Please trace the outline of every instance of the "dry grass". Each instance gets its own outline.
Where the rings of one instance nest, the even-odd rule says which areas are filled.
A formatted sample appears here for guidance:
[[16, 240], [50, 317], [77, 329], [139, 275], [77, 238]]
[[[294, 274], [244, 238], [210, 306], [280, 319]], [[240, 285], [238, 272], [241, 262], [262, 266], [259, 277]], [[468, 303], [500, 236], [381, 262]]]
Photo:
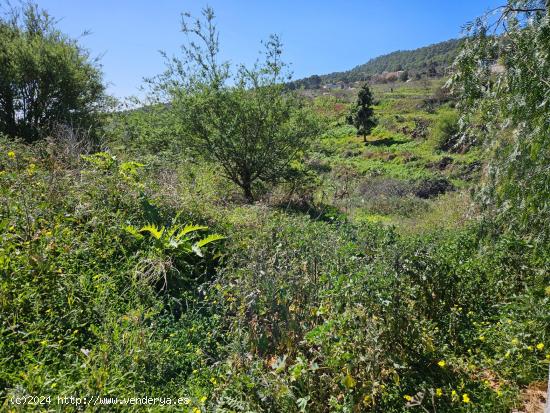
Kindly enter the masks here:
[[470, 195], [467, 191], [457, 191], [455, 192], [449, 192], [438, 197], [434, 200], [428, 211], [420, 211], [419, 214], [410, 218], [403, 218], [396, 222], [399, 231], [406, 234], [419, 234], [441, 229], [450, 229], [461, 228], [472, 218], [472, 203]]
[[515, 410], [511, 413], [544, 413], [544, 409], [547, 398], [547, 382], [535, 382], [530, 384], [527, 388], [522, 391], [521, 396], [523, 403], [523, 407], [519, 410]]

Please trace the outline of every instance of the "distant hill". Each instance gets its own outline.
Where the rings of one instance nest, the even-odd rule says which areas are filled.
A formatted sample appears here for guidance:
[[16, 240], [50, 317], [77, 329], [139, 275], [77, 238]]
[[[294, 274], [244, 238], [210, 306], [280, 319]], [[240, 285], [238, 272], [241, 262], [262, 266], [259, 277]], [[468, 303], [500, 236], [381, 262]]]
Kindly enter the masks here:
[[359, 65], [347, 71], [330, 73], [325, 75], [315, 75], [292, 82], [292, 87], [310, 89], [318, 88], [324, 85], [341, 83], [346, 84], [373, 79], [383, 81], [392, 76], [397, 77], [408, 78], [433, 77], [442, 76], [458, 54], [459, 47], [464, 40], [458, 39], [453, 39], [412, 50], [397, 51], [374, 58], [364, 64]]

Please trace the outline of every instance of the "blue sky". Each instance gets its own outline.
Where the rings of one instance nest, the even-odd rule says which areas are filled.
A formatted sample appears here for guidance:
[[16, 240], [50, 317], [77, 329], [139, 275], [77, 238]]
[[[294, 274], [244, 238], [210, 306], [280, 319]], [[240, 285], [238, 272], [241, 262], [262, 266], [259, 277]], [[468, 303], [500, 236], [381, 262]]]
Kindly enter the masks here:
[[87, 29], [93, 33], [81, 39], [81, 43], [91, 50], [93, 56], [100, 55], [106, 80], [109, 84], [109, 92], [119, 98], [140, 94], [138, 90], [143, 78], [163, 72], [164, 64], [158, 50], [176, 53], [184, 38], [180, 31], [180, 13], [185, 10], [197, 16], [206, 4], [211, 5], [216, 12], [224, 58], [239, 63], [251, 63], [256, 59], [263, 40], [273, 33], [281, 35], [285, 45], [284, 54], [285, 60], [292, 63], [294, 78], [349, 69], [374, 57], [397, 50], [410, 49], [461, 36], [462, 25], [488, 10], [502, 4], [504, 0], [307, 0], [180, 0], [38, 0], [39, 5], [61, 20], [59, 25], [62, 30], [75, 38]]

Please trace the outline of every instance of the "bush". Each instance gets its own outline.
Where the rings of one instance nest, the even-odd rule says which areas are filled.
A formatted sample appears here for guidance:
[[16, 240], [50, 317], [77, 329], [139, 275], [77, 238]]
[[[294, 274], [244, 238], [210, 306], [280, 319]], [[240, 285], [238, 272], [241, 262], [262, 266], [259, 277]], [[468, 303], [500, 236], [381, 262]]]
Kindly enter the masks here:
[[110, 114], [110, 118], [105, 128], [106, 136], [106, 142], [112, 149], [132, 157], [148, 158], [149, 161], [159, 163], [170, 163], [175, 164], [186, 156], [190, 156], [188, 149], [185, 144], [184, 135], [180, 122], [175, 113], [164, 105], [150, 105], [138, 109]]
[[[50, 395], [55, 406], [57, 396], [94, 394], [131, 397], [135, 395], [188, 397], [196, 407], [209, 390], [209, 366], [202, 353], [218, 351], [213, 334], [217, 321], [204, 310], [204, 295], [199, 286], [212, 277], [215, 260], [204, 227], [184, 227], [191, 219], [182, 211], [178, 214], [147, 195], [152, 183], [144, 177], [145, 166], [135, 162], [121, 162], [108, 153], [89, 154], [77, 167], [64, 165], [50, 155], [59, 152], [46, 143], [30, 149], [22, 145], [1, 141], [0, 149], [0, 271], [0, 398], [7, 401], [13, 396]], [[188, 384], [176, 387], [175, 382]], [[192, 236], [200, 231], [204, 236]]]
[[[216, 287], [232, 339], [230, 360], [221, 367], [221, 375], [227, 378], [216, 390], [216, 404], [226, 408], [237, 401], [251, 411], [374, 411], [403, 412], [415, 404], [436, 411], [508, 411], [515, 398], [518, 384], [544, 377], [546, 370], [544, 349], [547, 344], [549, 320], [543, 309], [550, 298], [544, 295], [544, 274], [537, 269], [536, 257], [524, 242], [503, 238], [490, 249], [483, 248], [477, 229], [401, 240], [392, 230], [373, 225], [358, 227], [320, 223], [301, 218], [277, 216], [261, 218], [267, 225], [250, 227], [250, 235], [239, 239], [237, 244], [245, 250], [235, 250]], [[535, 317], [526, 317], [529, 305], [541, 309]], [[520, 381], [510, 381], [511, 373], [518, 375]], [[519, 297], [512, 305], [509, 297]]]
[[86, 50], [55, 28], [55, 22], [46, 12], [39, 10], [36, 5], [30, 3], [19, 10], [12, 10], [10, 15], [0, 16], [0, 131], [13, 137], [19, 136], [29, 142], [45, 137], [59, 124], [68, 125], [74, 128], [88, 129], [96, 124], [98, 111], [104, 102], [104, 89], [101, 72]]
[[454, 186], [445, 178], [436, 178], [434, 179], [426, 179], [419, 182], [414, 192], [415, 196], [420, 198], [427, 199], [432, 198], [445, 193], [449, 191], [454, 190]]
[[351, 136], [355, 136], [358, 130], [354, 126], [350, 125], [340, 125], [342, 126], [337, 126], [330, 129], [325, 132], [321, 136], [321, 138], [339, 139]]
[[459, 139], [459, 125], [458, 123], [459, 117], [456, 112], [446, 111], [445, 112], [441, 112], [436, 122], [435, 122], [432, 134], [435, 141], [435, 147], [440, 150], [449, 151], [456, 149]]

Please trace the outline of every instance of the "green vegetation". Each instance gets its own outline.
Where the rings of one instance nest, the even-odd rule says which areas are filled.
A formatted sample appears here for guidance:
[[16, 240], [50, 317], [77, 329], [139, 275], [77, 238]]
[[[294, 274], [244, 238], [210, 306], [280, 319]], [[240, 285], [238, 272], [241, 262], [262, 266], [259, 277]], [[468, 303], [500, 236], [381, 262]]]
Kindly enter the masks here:
[[[541, 0], [510, 2], [501, 14], [506, 18], [504, 34], [498, 38], [485, 35], [488, 30], [501, 22], [480, 21], [470, 29], [475, 34], [469, 41], [467, 49], [456, 62], [453, 83], [456, 91], [460, 95], [464, 129], [468, 135], [477, 137], [490, 149], [491, 171], [484, 183], [480, 196], [485, 207], [491, 210], [490, 215], [499, 221], [504, 228], [521, 234], [536, 245], [548, 243], [548, 221], [550, 217], [550, 207], [547, 201], [550, 195], [548, 166], [550, 158], [550, 150], [548, 114], [550, 106], [548, 76], [550, 69], [549, 49], [550, 37], [549, 3]], [[492, 61], [496, 56], [503, 69], [496, 73], [486, 66], [479, 67], [478, 61]]]
[[346, 84], [368, 80], [385, 72], [403, 71], [398, 80], [405, 81], [409, 78], [432, 77], [439, 77], [444, 76], [458, 54], [463, 40], [449, 40], [444, 42], [408, 51], [398, 51], [372, 59], [366, 63], [344, 72], [339, 72], [323, 75], [315, 75], [292, 82], [292, 86], [296, 88], [315, 89], [321, 87], [321, 85], [342, 82]]
[[219, 45], [213, 10], [208, 8], [203, 11], [203, 21], [197, 20], [191, 26], [184, 20], [182, 32], [195, 37], [183, 47], [184, 60], [170, 59], [168, 71], [157, 81], [157, 87], [169, 94], [186, 133], [190, 147], [207, 160], [219, 163], [225, 177], [241, 187], [248, 202], [254, 202], [253, 186], [258, 183], [278, 182], [292, 175], [292, 163], [306, 147], [307, 138], [315, 133], [315, 125], [294, 96], [283, 93], [284, 65], [281, 61], [282, 45], [278, 37], [272, 36], [266, 44], [265, 62], [250, 69], [241, 66], [232, 78], [230, 63], [226, 62], [218, 63]]
[[10, 14], [0, 16], [0, 133], [22, 138], [30, 142], [51, 133], [60, 125], [69, 124], [76, 128], [86, 129], [93, 125], [104, 98], [101, 72], [90, 58], [89, 54], [74, 41], [57, 30], [53, 19], [35, 5], [27, 4], [20, 10], [13, 9]]
[[373, 102], [373, 96], [367, 83], [359, 91], [356, 105], [353, 109], [352, 113], [349, 115], [348, 122], [356, 127], [358, 135], [363, 136], [364, 141], [366, 142], [366, 136], [369, 135], [373, 127], [376, 126], [376, 121], [374, 116], [374, 112], [372, 108]]
[[456, 145], [458, 144], [459, 128], [459, 115], [454, 111], [443, 113], [438, 119], [434, 128], [434, 135], [437, 149], [446, 150], [456, 149]]
[[[518, 27], [509, 27], [505, 44], [475, 29], [456, 62], [449, 95], [445, 78], [367, 85], [377, 125], [360, 136], [347, 119], [359, 92], [352, 89], [330, 95], [294, 95], [285, 89], [279, 39], [268, 41], [265, 64], [235, 71], [216, 60], [218, 46], [211, 8], [200, 23], [182, 28], [206, 41], [186, 44], [183, 57], [152, 83], [169, 100], [129, 111], [105, 113], [95, 127], [105, 135], [102, 152], [96, 151], [87, 135], [66, 125], [31, 143], [11, 136], [0, 136], [0, 407], [6, 411], [337, 412], [509, 412], [526, 408], [527, 389], [545, 388], [550, 361], [549, 186], [547, 78], [548, 12], [513, 12], [545, 5], [512, 0], [502, 13], [518, 17]], [[505, 69], [496, 74], [479, 65], [496, 47]], [[121, 405], [123, 398], [170, 398], [172, 404]], [[29, 396], [50, 396], [43, 405], [16, 405], [14, 399]], [[59, 402], [70, 397], [94, 397], [95, 402], [79, 405]], [[254, 171], [248, 186], [244, 184], [247, 170]]]

